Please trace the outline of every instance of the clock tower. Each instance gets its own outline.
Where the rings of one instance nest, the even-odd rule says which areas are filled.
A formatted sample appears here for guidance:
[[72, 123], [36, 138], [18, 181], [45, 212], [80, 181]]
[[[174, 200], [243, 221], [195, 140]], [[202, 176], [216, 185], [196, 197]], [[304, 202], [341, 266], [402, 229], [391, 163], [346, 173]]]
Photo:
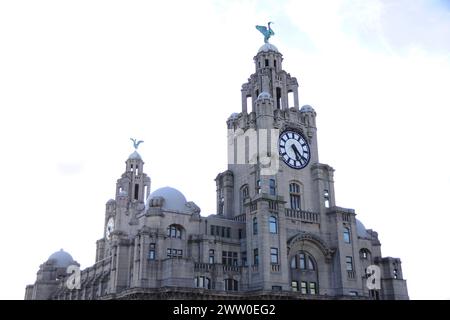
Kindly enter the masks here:
[[[317, 283], [321, 283], [321, 293], [331, 294], [334, 290], [327, 274], [340, 266], [339, 259], [333, 248], [342, 227], [336, 219], [334, 191], [333, 168], [319, 162], [315, 109], [308, 105], [299, 107], [298, 80], [282, 69], [283, 56], [274, 45], [267, 42], [258, 51], [254, 59], [255, 71], [242, 86], [242, 113], [232, 114], [227, 121], [228, 135], [228, 170], [216, 177], [218, 214], [231, 219], [247, 222], [245, 230], [247, 241], [244, 248], [249, 266], [249, 289], [274, 290], [291, 290], [291, 286], [307, 284], [306, 290], [319, 291]], [[322, 270], [308, 273], [295, 271], [293, 264], [308, 264], [311, 258], [311, 266], [320, 264]], [[352, 209], [341, 209], [349, 214], [348, 219], [355, 219]], [[314, 283], [313, 287], [309, 288], [309, 283]], [[329, 239], [332, 233], [335, 239]]]

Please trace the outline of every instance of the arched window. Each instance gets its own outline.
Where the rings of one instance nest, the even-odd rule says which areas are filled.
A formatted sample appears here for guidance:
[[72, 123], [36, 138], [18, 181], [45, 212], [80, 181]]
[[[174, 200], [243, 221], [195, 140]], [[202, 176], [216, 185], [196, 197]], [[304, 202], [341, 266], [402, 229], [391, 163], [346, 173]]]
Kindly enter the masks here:
[[360, 258], [364, 260], [370, 260], [370, 251], [368, 249], [364, 248], [360, 250]]
[[270, 216], [269, 219], [269, 232], [276, 235], [278, 227], [277, 218], [276, 216]]
[[318, 274], [317, 265], [313, 256], [305, 251], [299, 251], [292, 257], [290, 263], [291, 269], [290, 273], [291, 277], [291, 285], [292, 291], [298, 291], [303, 294], [307, 294], [314, 295], [318, 293]]
[[258, 228], [257, 217], [254, 217], [253, 220], [253, 234], [256, 235], [257, 235], [258, 232]]
[[351, 242], [350, 237], [350, 232], [349, 228], [345, 227], [343, 233], [343, 238], [345, 243], [349, 243]]
[[245, 202], [246, 200], [249, 196], [249, 190], [248, 185], [245, 185], [241, 187], [240, 194], [240, 214], [245, 213]]
[[233, 279], [225, 279], [225, 290], [228, 291], [238, 291], [238, 281]]
[[181, 239], [182, 233], [182, 229], [180, 226], [176, 225], [170, 225], [167, 229], [167, 237], [173, 238], [177, 238]]
[[297, 183], [290, 183], [289, 187], [290, 197], [290, 205], [291, 209], [298, 210], [302, 209], [301, 208], [300, 188], [300, 185]]

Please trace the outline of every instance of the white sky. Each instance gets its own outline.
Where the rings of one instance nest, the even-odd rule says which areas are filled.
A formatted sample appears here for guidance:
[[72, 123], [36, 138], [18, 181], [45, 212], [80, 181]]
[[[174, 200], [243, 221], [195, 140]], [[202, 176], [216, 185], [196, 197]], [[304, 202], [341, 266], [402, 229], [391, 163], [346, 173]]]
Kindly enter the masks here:
[[145, 140], [138, 150], [146, 162], [145, 171], [152, 177], [152, 190], [168, 185], [178, 188], [207, 215], [215, 212], [215, 176], [226, 168], [226, 119], [233, 112], [241, 112], [240, 88], [254, 70], [252, 59], [263, 42], [254, 25], [274, 21], [275, 36], [272, 41], [284, 55], [284, 69], [300, 80], [300, 105], [311, 104], [317, 112], [320, 161], [335, 167], [337, 205], [355, 209], [365, 226], [379, 232], [384, 256], [401, 257], [411, 299], [450, 299], [445, 271], [450, 262], [448, 244], [450, 174], [449, 170], [450, 106], [450, 3], [444, 0], [302, 1], [93, 1], [17, 1], [0, 1], [0, 168], [1, 172], [0, 299], [23, 299], [26, 284], [33, 283], [39, 266], [53, 252], [63, 248], [85, 267], [92, 265], [95, 258], [95, 241], [103, 235], [104, 203], [114, 196], [116, 179], [124, 172], [124, 161], [133, 150], [129, 137]]

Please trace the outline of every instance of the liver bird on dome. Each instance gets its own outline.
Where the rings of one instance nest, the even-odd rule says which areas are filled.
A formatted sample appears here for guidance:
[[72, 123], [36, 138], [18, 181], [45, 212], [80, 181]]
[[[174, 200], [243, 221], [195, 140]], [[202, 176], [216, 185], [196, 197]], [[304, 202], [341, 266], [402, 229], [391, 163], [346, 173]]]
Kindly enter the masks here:
[[268, 22], [268, 27], [257, 25], [256, 28], [259, 31], [264, 35], [264, 42], [267, 43], [268, 43], [269, 38], [274, 35], [275, 35], [274, 31], [271, 29], [270, 25], [274, 23], [272, 22]]

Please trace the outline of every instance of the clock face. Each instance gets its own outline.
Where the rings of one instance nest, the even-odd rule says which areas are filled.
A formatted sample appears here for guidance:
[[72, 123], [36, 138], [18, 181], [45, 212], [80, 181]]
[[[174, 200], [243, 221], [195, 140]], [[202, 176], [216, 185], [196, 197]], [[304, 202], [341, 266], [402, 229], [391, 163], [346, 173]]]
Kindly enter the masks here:
[[284, 132], [280, 135], [279, 142], [279, 153], [285, 163], [290, 167], [296, 169], [301, 169], [305, 167], [309, 163], [310, 157], [310, 148], [308, 143], [302, 134], [295, 131], [289, 130]]
[[113, 217], [110, 217], [106, 225], [106, 239], [109, 240], [111, 239], [111, 233], [114, 229], [114, 221]]

